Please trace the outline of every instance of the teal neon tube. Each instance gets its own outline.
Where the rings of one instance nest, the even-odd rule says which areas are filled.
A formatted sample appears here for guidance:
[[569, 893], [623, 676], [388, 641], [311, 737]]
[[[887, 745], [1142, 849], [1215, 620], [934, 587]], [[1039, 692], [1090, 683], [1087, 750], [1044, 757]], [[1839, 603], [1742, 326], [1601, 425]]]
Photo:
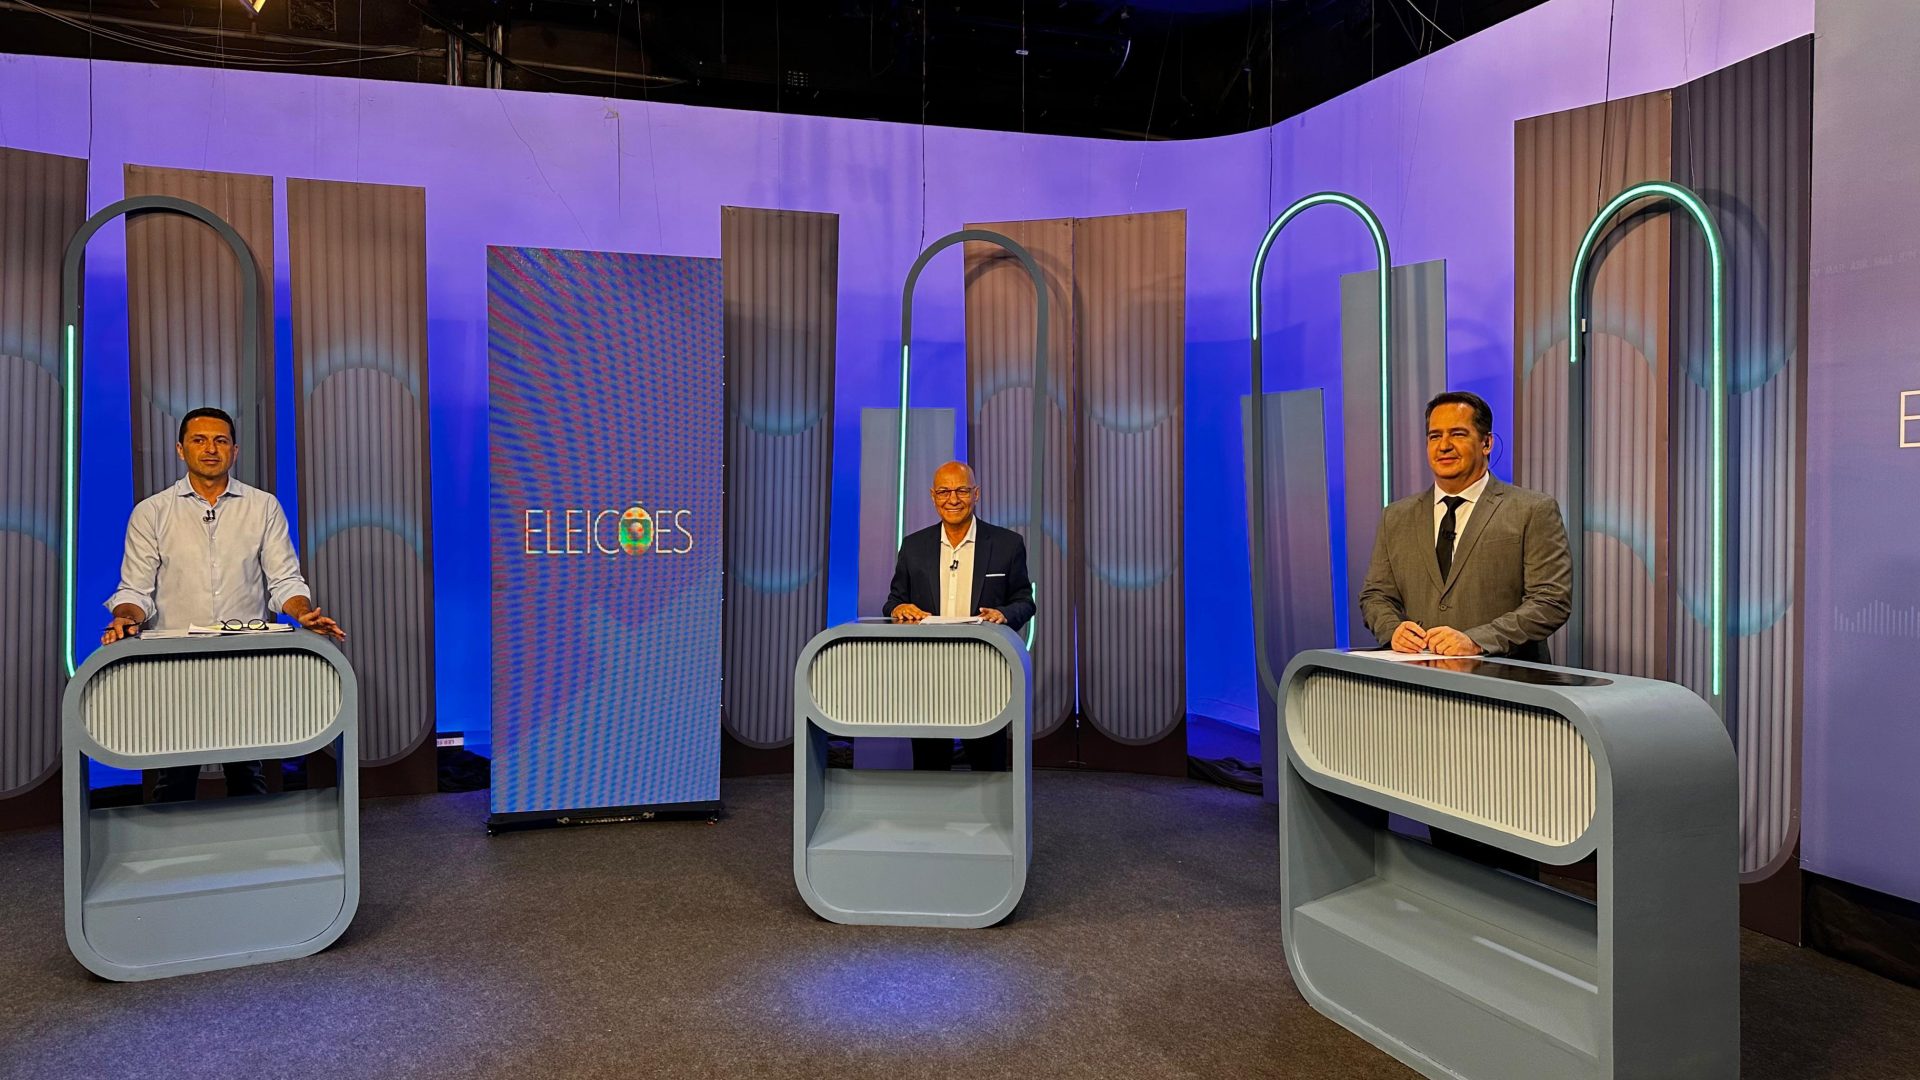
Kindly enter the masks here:
[[[1250, 317], [1251, 339], [1250, 382], [1252, 399], [1250, 463], [1253, 479], [1253, 508], [1250, 525], [1256, 666], [1265, 692], [1278, 699], [1278, 683], [1268, 658], [1264, 610], [1266, 553], [1265, 416], [1264, 402], [1261, 288], [1268, 256], [1280, 232], [1304, 211], [1320, 205], [1336, 205], [1354, 212], [1367, 227], [1375, 243], [1378, 277], [1380, 440], [1380, 497], [1382, 507], [1391, 503], [1392, 444], [1390, 362], [1392, 353], [1391, 314], [1391, 256], [1385, 229], [1377, 215], [1363, 201], [1340, 192], [1321, 192], [1301, 198], [1287, 208], [1272, 222], [1259, 246], [1252, 267], [1250, 285]], [[1350, 605], [1343, 579], [1333, 582], [1336, 611], [1345, 612]]]
[[1575, 255], [1569, 289], [1568, 363], [1576, 369], [1569, 383], [1569, 510], [1576, 542], [1571, 545], [1573, 557], [1573, 619], [1569, 626], [1569, 664], [1581, 663], [1584, 639], [1580, 616], [1584, 610], [1583, 541], [1585, 526], [1585, 461], [1588, 365], [1582, 365], [1589, 306], [1587, 280], [1595, 250], [1615, 216], [1631, 204], [1647, 199], [1665, 199], [1685, 209], [1707, 241], [1711, 276], [1711, 433], [1710, 437], [1711, 567], [1709, 626], [1711, 657], [1711, 692], [1723, 714], [1727, 660], [1729, 654], [1728, 581], [1730, 567], [1726, 549], [1729, 454], [1726, 411], [1730, 388], [1725, 354], [1726, 260], [1723, 238], [1707, 205], [1688, 187], [1665, 181], [1646, 181], [1628, 188], [1613, 198], [1593, 219]]
[[66, 676], [71, 679], [77, 669], [74, 650], [77, 580], [77, 518], [79, 378], [77, 327], [69, 322], [65, 327], [63, 356], [64, 400], [62, 466], [62, 584], [61, 655]]

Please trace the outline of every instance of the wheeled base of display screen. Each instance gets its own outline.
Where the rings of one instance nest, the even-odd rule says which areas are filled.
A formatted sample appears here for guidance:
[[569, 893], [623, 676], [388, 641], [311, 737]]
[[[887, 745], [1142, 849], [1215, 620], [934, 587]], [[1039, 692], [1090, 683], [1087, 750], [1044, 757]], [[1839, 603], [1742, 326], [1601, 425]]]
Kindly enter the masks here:
[[693, 802], [551, 811], [534, 811], [490, 814], [485, 823], [488, 835], [536, 829], [659, 821], [719, 820], [724, 813], [723, 803], [717, 799]]

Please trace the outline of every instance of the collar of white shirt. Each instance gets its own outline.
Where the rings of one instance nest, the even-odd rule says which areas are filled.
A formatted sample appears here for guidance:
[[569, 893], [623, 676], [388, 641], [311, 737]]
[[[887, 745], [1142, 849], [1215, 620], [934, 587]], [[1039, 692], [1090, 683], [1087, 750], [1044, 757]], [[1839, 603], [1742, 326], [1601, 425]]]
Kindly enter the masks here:
[[[1456, 494], [1464, 498], [1467, 506], [1475, 505], [1481, 498], [1491, 479], [1491, 471], [1483, 473], [1479, 480]], [[1437, 508], [1442, 506], [1441, 500], [1447, 496], [1436, 485], [1433, 490], [1433, 505]]]
[[960, 544], [956, 545], [950, 542], [944, 523], [940, 524], [939, 531], [940, 543], [943, 551], [951, 551], [965, 545], [975, 543], [977, 536], [978, 521], [977, 516], [969, 520], [968, 529]]
[[[227, 487], [217, 501], [223, 501], [228, 498], [243, 497], [254, 489], [229, 475]], [[198, 492], [194, 490], [189, 477], [182, 477], [171, 486], [170, 490], [175, 496], [184, 497], [199, 498]]]

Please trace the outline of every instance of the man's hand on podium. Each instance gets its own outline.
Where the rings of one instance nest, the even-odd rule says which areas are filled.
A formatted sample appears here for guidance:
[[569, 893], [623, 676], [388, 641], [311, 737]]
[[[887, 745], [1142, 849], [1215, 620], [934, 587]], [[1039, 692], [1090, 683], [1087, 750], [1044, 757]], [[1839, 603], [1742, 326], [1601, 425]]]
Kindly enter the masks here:
[[979, 616], [984, 622], [1003, 625], [1007, 622], [1004, 614], [996, 609], [982, 607], [979, 611]]
[[296, 617], [303, 628], [319, 633], [336, 641], [346, 641], [346, 634], [334, 619], [323, 614], [320, 609], [314, 608]]
[[1393, 632], [1390, 643], [1391, 649], [1398, 652], [1415, 653], [1426, 651], [1428, 646], [1427, 631], [1417, 623], [1409, 620], [1401, 622]]
[[111, 644], [125, 638], [139, 636], [143, 619], [121, 614], [117, 612], [110, 624], [103, 632], [101, 639], [101, 645]]
[[1436, 627], [1427, 631], [1426, 638], [1428, 650], [1446, 656], [1466, 657], [1479, 655], [1483, 651], [1463, 632], [1450, 627]]
[[305, 596], [294, 596], [287, 601], [282, 610], [286, 614], [292, 617], [304, 628], [330, 638], [336, 641], [346, 641], [346, 634], [335, 620], [327, 616]]
[[902, 603], [894, 608], [891, 614], [892, 620], [897, 623], [919, 623], [929, 616], [928, 612], [910, 603]]

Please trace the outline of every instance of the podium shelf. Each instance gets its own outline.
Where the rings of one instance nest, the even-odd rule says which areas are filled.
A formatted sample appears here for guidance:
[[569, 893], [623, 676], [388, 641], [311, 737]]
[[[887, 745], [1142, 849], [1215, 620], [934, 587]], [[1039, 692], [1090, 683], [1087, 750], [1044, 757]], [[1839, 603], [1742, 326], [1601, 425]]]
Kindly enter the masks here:
[[914, 853], [932, 855], [1008, 858], [1014, 854], [1004, 827], [986, 820], [958, 820], [945, 816], [842, 808], [824, 812], [808, 844], [809, 852], [859, 852], [879, 854]]
[[[297, 792], [277, 795], [153, 806], [131, 806], [91, 811], [89, 826], [124, 839], [123, 846], [96, 849], [97, 862], [88, 868], [84, 904], [89, 909], [154, 899], [263, 888], [344, 877], [347, 868], [337, 837], [305, 827], [319, 809], [338, 803], [332, 792]], [[140, 826], [165, 818], [168, 829], [144, 829]], [[261, 829], [263, 821], [276, 827]]]
[[[1595, 966], [1506, 928], [1509, 923], [1488, 905], [1477, 916], [1449, 906], [1429, 896], [1382, 878], [1375, 878], [1295, 909], [1295, 933], [1337, 938], [1337, 952], [1371, 951], [1401, 967], [1405, 974], [1422, 976], [1502, 1022], [1539, 1033], [1553, 1044], [1590, 1062], [1598, 1059], [1598, 972]], [[1314, 977], [1327, 966], [1315, 966]]]

